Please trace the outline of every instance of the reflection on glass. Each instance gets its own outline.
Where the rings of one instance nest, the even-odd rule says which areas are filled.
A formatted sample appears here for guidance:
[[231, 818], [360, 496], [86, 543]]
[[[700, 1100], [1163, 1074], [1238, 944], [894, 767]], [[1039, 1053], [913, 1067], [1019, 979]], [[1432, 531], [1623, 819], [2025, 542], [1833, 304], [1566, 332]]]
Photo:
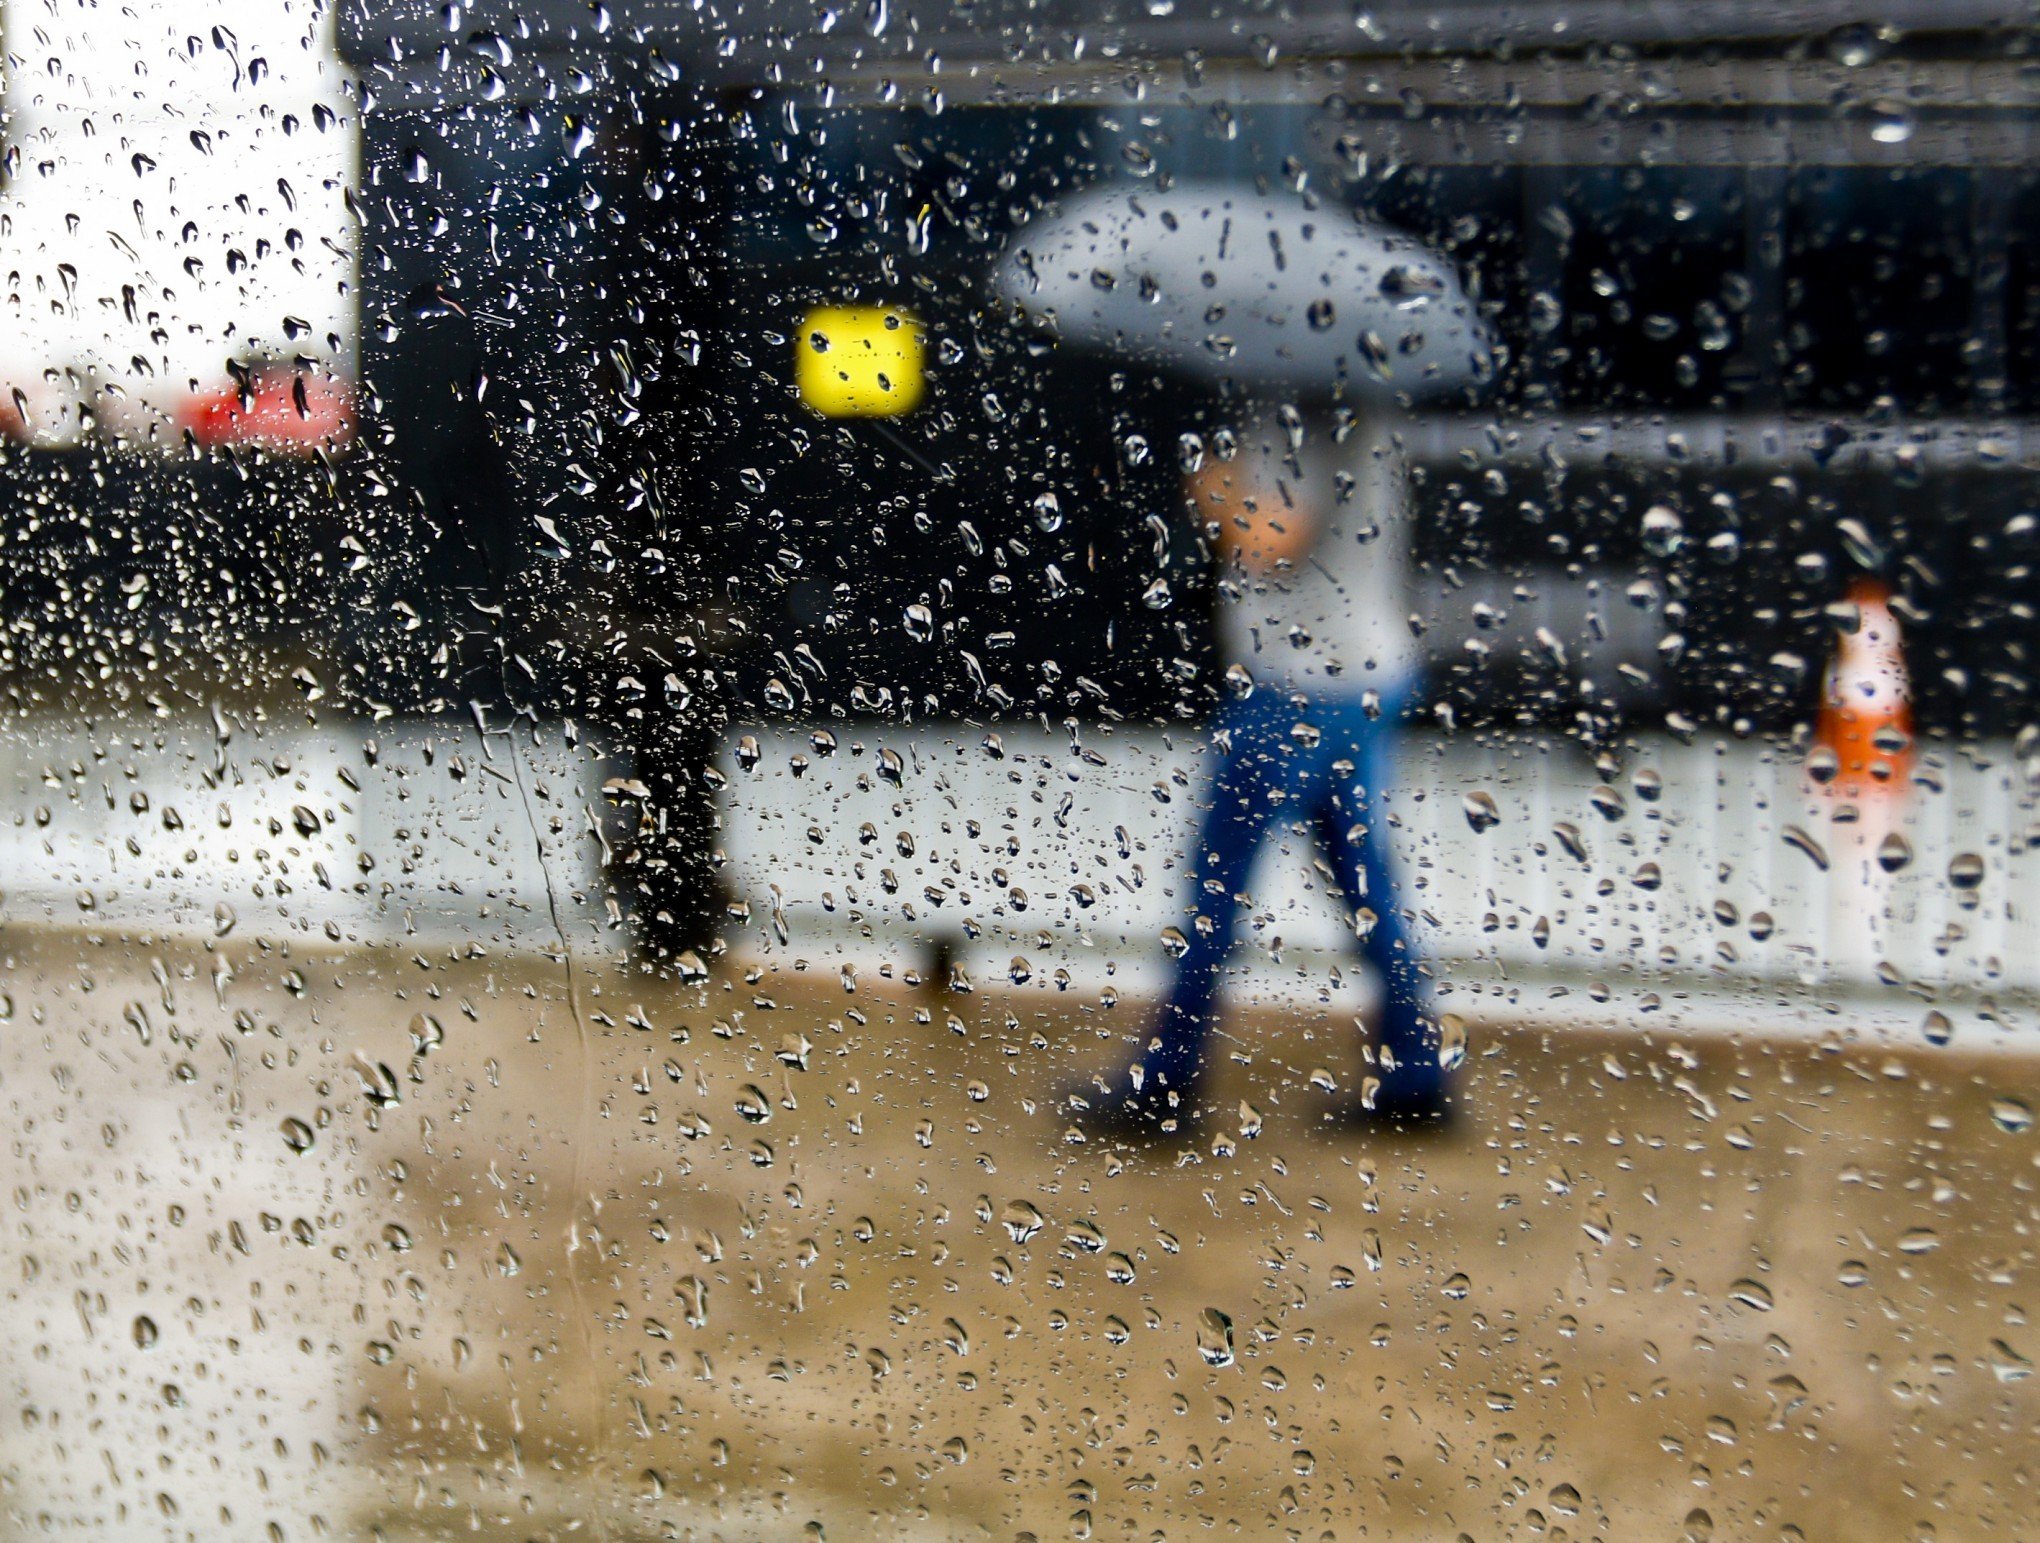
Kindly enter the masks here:
[[2035, 1096], [2033, 603], [2036, 229], [2027, 31], [1962, 3], [1875, 17], [1241, 6], [874, 5], [753, 15], [653, 5], [214, 7], [202, 17], [7, 0], [5, 273], [0, 1060], [14, 1165], [0, 1286], [16, 1326], [0, 1455], [0, 1535], [113, 1538], [1298, 1537], [1946, 1537], [2019, 1532], [2034, 1387], [2023, 1234]]

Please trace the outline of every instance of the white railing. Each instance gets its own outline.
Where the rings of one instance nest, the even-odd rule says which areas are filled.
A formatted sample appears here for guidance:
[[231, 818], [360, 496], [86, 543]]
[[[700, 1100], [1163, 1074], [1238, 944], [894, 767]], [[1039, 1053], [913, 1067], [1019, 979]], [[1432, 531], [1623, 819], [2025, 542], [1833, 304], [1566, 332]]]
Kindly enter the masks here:
[[416, 940], [507, 947], [557, 947], [556, 909], [575, 947], [600, 946], [619, 935], [606, 929], [595, 827], [605, 767], [588, 748], [569, 749], [555, 725], [534, 740], [459, 722], [366, 724], [344, 719], [321, 725], [223, 709], [213, 721], [110, 719], [93, 726], [17, 721], [0, 733], [0, 918], [12, 924], [142, 927], [380, 947]]
[[[1758, 1026], [1789, 1001], [1803, 1019], [1831, 1000], [1913, 1029], [1934, 1009], [1976, 1026], [1992, 1005], [2007, 1023], [2031, 1022], [2040, 996], [2040, 861], [2027, 850], [2037, 816], [2032, 781], [2007, 744], [1925, 749], [1891, 825], [1911, 847], [1911, 863], [1888, 877], [1805, 779], [1800, 759], [1753, 742], [1649, 740], [1615, 779], [1622, 817], [1599, 813], [1597, 771], [1565, 741], [1409, 735], [1385, 808], [1417, 934], [1440, 979], [1462, 993], [1509, 992], [1512, 1013], [1566, 1016], [1700, 996]], [[136, 719], [88, 729], [16, 723], [0, 740], [0, 917], [9, 922], [218, 931], [365, 946], [558, 947], [595, 951], [618, 947], [599, 868], [600, 782], [615, 771], [591, 746], [567, 747], [558, 728], [483, 735], [472, 724], [263, 721], [227, 713], [221, 724]], [[734, 730], [721, 757], [720, 840], [730, 892], [749, 909], [728, 930], [736, 951], [789, 962], [927, 962], [939, 948], [979, 979], [1024, 958], [1034, 978], [1152, 990], [1166, 965], [1161, 932], [1181, 920], [1185, 847], [1210, 768], [1202, 730], [979, 728], [950, 721], [910, 727], [832, 723], [836, 753], [819, 754], [807, 726]], [[1237, 973], [1252, 991], [1321, 996], [1345, 961], [1348, 927], [1304, 838], [1270, 844], [1249, 884]], [[1501, 822], [1476, 833], [1463, 803], [1475, 791], [1493, 798]], [[1981, 861], [1973, 888], [1951, 882], [1950, 864], [1965, 853]], [[1826, 871], [1786, 835], [1793, 826], [1826, 848]], [[1636, 790], [1642, 772], [1659, 779], [1655, 800]]]
[[[2026, 854], [2034, 791], [2007, 745], [1926, 748], [1903, 795], [1852, 825], [1835, 823], [1833, 801], [1808, 783], [1800, 757], [1751, 742], [1650, 740], [1617, 777], [1618, 818], [1588, 760], [1565, 741], [1409, 735], [1384, 807], [1420, 939], [1443, 970], [1486, 980], [1601, 982], [1630, 996], [1649, 987], [1901, 992], [1966, 1003], [1996, 992], [2001, 1008], [2040, 989], [2040, 864]], [[723, 837], [733, 889], [749, 898], [766, 949], [774, 910], [792, 946], [943, 945], [989, 969], [1016, 953], [1041, 966], [1085, 960], [1146, 987], [1163, 967], [1162, 929], [1182, 920], [1184, 851], [1210, 769], [1202, 732], [1006, 727], [993, 731], [946, 723], [913, 728], [831, 725], [840, 749], [819, 755], [806, 730], [754, 728], [733, 735], [724, 758]], [[1249, 886], [1241, 955], [1265, 982], [1337, 958], [1349, 933], [1307, 839], [1291, 835], [1265, 849]], [[1911, 862], [1889, 875], [1871, 857], [1887, 828], [1910, 846]], [[1476, 832], [1464, 804], [1477, 791], [1493, 798], [1501, 822]], [[1964, 853], [1981, 860], [1981, 879], [1967, 888], [1950, 880], [1951, 862]]]

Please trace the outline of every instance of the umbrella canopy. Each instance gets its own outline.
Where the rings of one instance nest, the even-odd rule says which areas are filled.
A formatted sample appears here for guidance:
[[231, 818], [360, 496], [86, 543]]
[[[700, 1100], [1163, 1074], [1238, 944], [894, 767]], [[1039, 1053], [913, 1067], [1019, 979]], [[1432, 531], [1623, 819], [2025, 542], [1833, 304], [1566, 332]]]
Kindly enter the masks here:
[[1114, 186], [1090, 190], [1021, 228], [994, 272], [999, 295], [1052, 324], [1068, 344], [1138, 358], [1199, 379], [1317, 394], [1344, 380], [1347, 394], [1384, 402], [1430, 400], [1486, 380], [1492, 372], [1489, 334], [1451, 264], [1412, 238], [1329, 205], [1307, 210], [1296, 198], [1264, 195], [1238, 184], [1218, 183], [1147, 192]]

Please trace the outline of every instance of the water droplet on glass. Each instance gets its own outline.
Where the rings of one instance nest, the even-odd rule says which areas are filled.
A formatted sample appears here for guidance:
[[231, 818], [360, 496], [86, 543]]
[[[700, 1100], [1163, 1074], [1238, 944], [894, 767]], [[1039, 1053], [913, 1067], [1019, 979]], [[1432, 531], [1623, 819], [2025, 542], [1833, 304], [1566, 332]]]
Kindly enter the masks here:
[[2021, 1382], [2030, 1378], [2033, 1372], [2032, 1362], [2001, 1339], [1994, 1338], [1990, 1341], [1989, 1364], [1994, 1378], [2001, 1383]]
[[2001, 1131], [2013, 1134], [2021, 1134], [2031, 1129], [2034, 1123], [2034, 1113], [2030, 1105], [2023, 1099], [2013, 1096], [2001, 1096], [1993, 1100], [1991, 1107], [1991, 1118]]
[[1467, 1055], [1468, 1033], [1466, 1021], [1455, 1013], [1440, 1014], [1438, 1022], [1439, 1039], [1438, 1050], [1438, 1061], [1441, 1068], [1449, 1072], [1463, 1066]]
[[1787, 825], [1780, 834], [1785, 843], [1800, 851], [1810, 859], [1819, 870], [1826, 871], [1829, 866], [1829, 859], [1825, 848], [1803, 829], [1795, 825]]
[[1045, 1224], [1045, 1219], [1037, 1208], [1025, 1200], [1012, 1200], [1004, 1207], [1000, 1216], [1001, 1223], [1016, 1243], [1025, 1243], [1038, 1233]]
[[1407, 264], [1397, 264], [1387, 270], [1380, 281], [1379, 290], [1383, 297], [1399, 307], [1412, 309], [1422, 307], [1445, 293], [1445, 284], [1442, 276], [1425, 268]]
[[1588, 796], [1589, 804], [1606, 820], [1613, 822], [1622, 819], [1626, 813], [1626, 799], [1615, 789], [1604, 784], [1592, 789]]
[[1876, 143], [1887, 145], [1903, 144], [1913, 136], [1916, 124], [1913, 113], [1901, 103], [1888, 99], [1881, 99], [1870, 104], [1866, 111], [1870, 137]]
[[1774, 1305], [1774, 1299], [1770, 1290], [1761, 1283], [1749, 1278], [1742, 1278], [1732, 1284], [1728, 1294], [1731, 1300], [1758, 1312], [1770, 1312]]
[[408, 1028], [414, 1055], [423, 1056], [444, 1043], [445, 1035], [443, 1027], [437, 1018], [428, 1013], [420, 1012], [411, 1017]]
[[1677, 513], [1662, 504], [1648, 509], [1642, 518], [1640, 529], [1642, 542], [1647, 552], [1658, 558], [1668, 558], [1677, 552], [1683, 544], [1684, 536], [1683, 521]]
[[1080, 1251], [1088, 1253], [1100, 1253], [1106, 1248], [1107, 1237], [1094, 1223], [1084, 1219], [1071, 1221], [1066, 1230], [1066, 1240]]
[[1824, 52], [1831, 61], [1846, 68], [1861, 68], [1875, 62], [1886, 54], [1889, 45], [1877, 26], [1866, 23], [1852, 23], [1836, 27], [1827, 34], [1823, 43]]
[[1229, 1315], [1213, 1307], [1205, 1307], [1199, 1314], [1196, 1331], [1199, 1354], [1206, 1363], [1215, 1367], [1230, 1366], [1234, 1360], [1233, 1322]]

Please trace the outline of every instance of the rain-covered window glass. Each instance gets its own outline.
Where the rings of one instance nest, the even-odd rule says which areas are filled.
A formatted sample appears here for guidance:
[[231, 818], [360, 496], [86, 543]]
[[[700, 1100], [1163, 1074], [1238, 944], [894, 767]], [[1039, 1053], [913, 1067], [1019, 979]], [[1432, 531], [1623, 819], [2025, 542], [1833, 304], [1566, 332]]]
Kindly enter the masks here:
[[0, 1], [0, 1090], [11, 1175], [0, 1245], [0, 1538], [373, 1539], [1982, 1538], [2030, 1532], [2040, 726], [2032, 707], [2040, 501], [2040, 34], [2009, 6], [1260, 4], [1260, 0], [864, 0], [818, 5], [549, 0]]

